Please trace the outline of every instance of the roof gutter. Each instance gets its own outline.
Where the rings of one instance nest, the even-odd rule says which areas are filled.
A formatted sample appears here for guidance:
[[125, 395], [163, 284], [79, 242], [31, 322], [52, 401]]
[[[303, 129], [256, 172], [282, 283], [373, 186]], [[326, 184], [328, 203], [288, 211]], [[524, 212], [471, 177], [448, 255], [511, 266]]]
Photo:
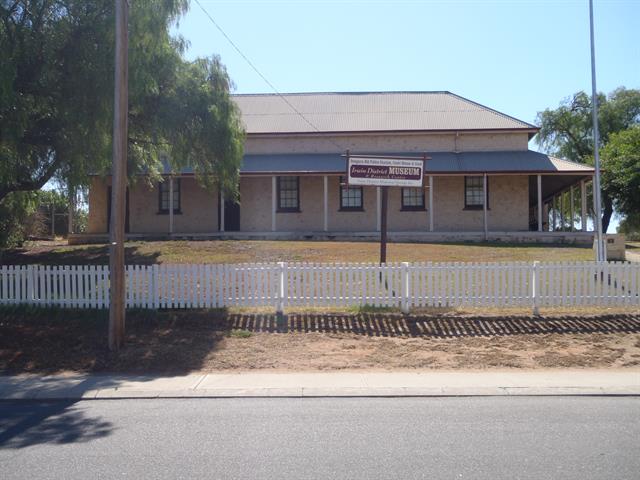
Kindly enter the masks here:
[[350, 131], [330, 131], [314, 132], [310, 131], [302, 132], [297, 131], [285, 132], [246, 132], [247, 137], [255, 138], [272, 137], [289, 137], [293, 136], [298, 137], [337, 136], [349, 136], [354, 135], [371, 136], [385, 134], [419, 135], [428, 134], [479, 134], [484, 133], [488, 134], [495, 133], [529, 133], [529, 139], [539, 132], [539, 128], [532, 128], [524, 127], [522, 128], [486, 129], [468, 129], [462, 130], [458, 129], [436, 130], [370, 130], [364, 131], [360, 130]]

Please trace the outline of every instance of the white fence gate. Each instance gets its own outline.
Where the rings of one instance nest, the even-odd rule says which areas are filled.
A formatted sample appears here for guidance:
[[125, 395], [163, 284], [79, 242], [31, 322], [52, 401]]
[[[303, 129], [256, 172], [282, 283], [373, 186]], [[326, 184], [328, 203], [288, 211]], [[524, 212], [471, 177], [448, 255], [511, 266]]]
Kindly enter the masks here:
[[[365, 306], [399, 307], [406, 312], [412, 307], [435, 306], [530, 306], [535, 309], [542, 306], [598, 305], [607, 306], [640, 306], [640, 264], [609, 262], [568, 262], [538, 263], [511, 262], [507, 263], [430, 263], [348, 264], [285, 263], [271, 264], [179, 265], [126, 266], [127, 306], [145, 308], [216, 308], [234, 306], [268, 306], [279, 310], [294, 306]], [[109, 303], [109, 270], [103, 266], [29, 266], [0, 266], [0, 304], [28, 304], [82, 308], [107, 308]]]

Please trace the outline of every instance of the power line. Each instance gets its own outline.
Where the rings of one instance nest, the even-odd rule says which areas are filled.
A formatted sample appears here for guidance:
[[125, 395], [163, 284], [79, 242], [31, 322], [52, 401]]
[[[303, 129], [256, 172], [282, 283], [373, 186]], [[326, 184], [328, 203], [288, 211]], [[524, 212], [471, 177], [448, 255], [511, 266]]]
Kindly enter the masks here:
[[[195, 0], [196, 3], [216, 28], [225, 38], [234, 49], [273, 91], [280, 98], [301, 118], [312, 128], [319, 133], [324, 133], [312, 122], [308, 119], [269, 81], [240, 49], [227, 34], [222, 28], [213, 18], [200, 2], [199, 0]], [[329, 137], [330, 142], [341, 151], [347, 150], [343, 148]]]

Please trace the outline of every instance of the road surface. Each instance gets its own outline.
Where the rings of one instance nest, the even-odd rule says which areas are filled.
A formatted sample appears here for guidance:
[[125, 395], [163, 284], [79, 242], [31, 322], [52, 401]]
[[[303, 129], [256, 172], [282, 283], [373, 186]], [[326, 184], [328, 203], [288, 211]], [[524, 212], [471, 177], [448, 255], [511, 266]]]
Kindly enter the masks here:
[[3, 479], [195, 478], [326, 479], [638, 479], [640, 472], [640, 397], [489, 397], [437, 398], [199, 399], [110, 400], [46, 402], [0, 402], [0, 470]]

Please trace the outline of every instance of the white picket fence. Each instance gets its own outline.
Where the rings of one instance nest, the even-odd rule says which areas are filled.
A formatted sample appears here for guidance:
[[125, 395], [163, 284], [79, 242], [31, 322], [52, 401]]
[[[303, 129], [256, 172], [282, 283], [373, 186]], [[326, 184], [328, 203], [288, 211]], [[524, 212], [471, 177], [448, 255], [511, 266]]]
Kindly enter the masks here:
[[[406, 311], [413, 307], [436, 306], [469, 306], [478, 307], [529, 306], [533, 307], [585, 305], [620, 306], [640, 306], [640, 264], [608, 262], [576, 262], [538, 263], [510, 262], [506, 263], [430, 263], [348, 264], [283, 263], [273, 264], [177, 265], [127, 266], [126, 281], [127, 306], [143, 308], [203, 308], [268, 306], [280, 311], [286, 307], [303, 306], [364, 306], [399, 307]], [[0, 266], [0, 304], [30, 304], [79, 308], [107, 308], [109, 303], [109, 271], [105, 266], [29, 266]]]

